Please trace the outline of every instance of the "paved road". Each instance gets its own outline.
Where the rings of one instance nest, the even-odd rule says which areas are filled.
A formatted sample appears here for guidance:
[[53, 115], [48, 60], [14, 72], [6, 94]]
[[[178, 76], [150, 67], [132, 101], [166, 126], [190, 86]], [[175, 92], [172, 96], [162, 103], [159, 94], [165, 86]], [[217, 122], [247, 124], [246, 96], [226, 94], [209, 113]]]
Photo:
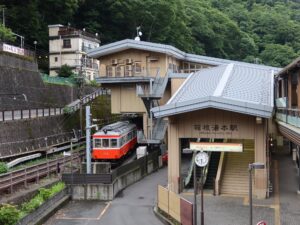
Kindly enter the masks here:
[[60, 210], [44, 224], [48, 225], [89, 225], [162, 225], [161, 221], [157, 219], [153, 212], [153, 207], [156, 201], [157, 189], [157, 184], [166, 185], [167, 183], [167, 168], [164, 168], [146, 177], [140, 181], [132, 185], [119, 194], [117, 198], [110, 202], [90, 201], [75, 201], [68, 203], [65, 207]]

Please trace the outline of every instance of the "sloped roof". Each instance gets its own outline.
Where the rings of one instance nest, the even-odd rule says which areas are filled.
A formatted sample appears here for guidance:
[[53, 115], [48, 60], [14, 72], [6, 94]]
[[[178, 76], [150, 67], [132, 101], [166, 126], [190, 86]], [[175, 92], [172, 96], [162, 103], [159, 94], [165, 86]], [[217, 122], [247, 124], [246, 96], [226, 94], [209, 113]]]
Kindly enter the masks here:
[[135, 49], [148, 51], [161, 53], [169, 55], [174, 57], [180, 60], [183, 60], [191, 62], [199, 63], [216, 66], [221, 65], [232, 63], [247, 65], [253, 65], [264, 68], [269, 68], [278, 71], [281, 69], [279, 68], [262, 65], [248, 63], [230, 60], [211, 57], [192, 54], [186, 53], [170, 45], [161, 44], [149, 42], [141, 41], [137, 41], [130, 39], [123, 40], [101, 46], [97, 48], [92, 49], [87, 52], [88, 57], [97, 58], [115, 53], [129, 49]]
[[274, 70], [265, 68], [232, 63], [227, 65], [222, 65], [217, 67], [205, 69], [191, 74], [167, 103], [166, 105], [151, 109], [155, 117], [163, 117], [197, 110], [207, 108], [214, 108], [267, 118], [272, 117], [273, 107], [273, 90]]

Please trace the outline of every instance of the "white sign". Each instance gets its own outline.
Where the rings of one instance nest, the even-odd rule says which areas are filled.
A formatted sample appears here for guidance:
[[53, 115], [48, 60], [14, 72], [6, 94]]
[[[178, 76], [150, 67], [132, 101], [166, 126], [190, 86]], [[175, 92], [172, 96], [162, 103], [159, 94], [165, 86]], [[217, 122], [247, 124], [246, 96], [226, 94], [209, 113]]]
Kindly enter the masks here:
[[3, 44], [3, 51], [4, 51], [20, 55], [24, 55], [24, 49], [14, 46], [6, 44]]
[[241, 143], [221, 143], [203, 142], [191, 142], [190, 145], [190, 149], [196, 151], [201, 151], [220, 152], [242, 152], [243, 150], [243, 144]]
[[195, 162], [197, 166], [202, 167], [206, 166], [208, 163], [208, 158], [209, 160], [208, 154], [204, 152], [201, 152], [197, 154], [195, 158]]
[[64, 150], [63, 155], [66, 156], [71, 156], [71, 153], [69, 152], [65, 152]]

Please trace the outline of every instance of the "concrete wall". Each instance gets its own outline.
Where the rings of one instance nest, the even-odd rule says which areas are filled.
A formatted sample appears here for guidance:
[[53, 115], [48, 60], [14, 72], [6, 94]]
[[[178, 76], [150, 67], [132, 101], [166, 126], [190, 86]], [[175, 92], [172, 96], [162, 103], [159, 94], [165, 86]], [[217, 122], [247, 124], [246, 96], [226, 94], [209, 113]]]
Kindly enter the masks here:
[[[143, 178], [141, 168], [136, 168], [119, 177], [118, 176], [112, 184], [96, 184], [78, 185], [74, 185], [73, 195], [73, 199], [78, 200], [86, 199], [93, 200], [113, 200], [116, 195], [122, 190], [132, 184], [138, 181]], [[148, 174], [152, 173], [155, 169], [152, 161], [148, 161]]]

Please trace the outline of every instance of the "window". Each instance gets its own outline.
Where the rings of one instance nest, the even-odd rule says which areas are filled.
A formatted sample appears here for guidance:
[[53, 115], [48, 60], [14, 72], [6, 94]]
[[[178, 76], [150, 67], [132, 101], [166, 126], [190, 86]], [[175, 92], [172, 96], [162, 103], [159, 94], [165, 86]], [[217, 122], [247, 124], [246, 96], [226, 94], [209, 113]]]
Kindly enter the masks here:
[[118, 139], [112, 139], [110, 140], [111, 142], [111, 147], [114, 148], [118, 147], [117, 140]]
[[131, 140], [132, 138], [132, 132], [128, 133], [128, 140]]
[[106, 66], [106, 72], [108, 77], [112, 77], [112, 66]]
[[58, 61], [58, 57], [56, 57], [54, 59], [56, 63]]
[[64, 39], [63, 42], [63, 48], [71, 48], [71, 40], [69, 39]]
[[102, 144], [104, 148], [108, 148], [109, 146], [109, 139], [102, 139]]
[[97, 148], [101, 148], [102, 147], [101, 144], [101, 139], [94, 139], [94, 147]]
[[141, 73], [141, 71], [142, 73], [141, 62], [135, 62], [135, 73]]

